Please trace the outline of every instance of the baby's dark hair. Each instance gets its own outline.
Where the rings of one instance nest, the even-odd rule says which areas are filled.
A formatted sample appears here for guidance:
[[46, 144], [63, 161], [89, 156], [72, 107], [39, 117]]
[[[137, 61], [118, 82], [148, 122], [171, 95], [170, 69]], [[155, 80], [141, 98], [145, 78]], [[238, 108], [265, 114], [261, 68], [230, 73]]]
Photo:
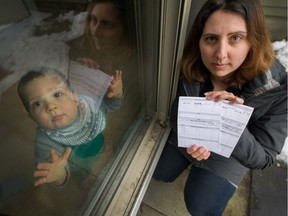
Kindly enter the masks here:
[[57, 76], [61, 82], [63, 82], [70, 90], [70, 85], [64, 74], [57, 70], [57, 69], [46, 67], [37, 67], [39, 68], [32, 69], [22, 76], [18, 84], [18, 95], [22, 102], [27, 112], [29, 112], [29, 103], [26, 96], [23, 91], [27, 84], [31, 82], [33, 80], [40, 77], [55, 76]]

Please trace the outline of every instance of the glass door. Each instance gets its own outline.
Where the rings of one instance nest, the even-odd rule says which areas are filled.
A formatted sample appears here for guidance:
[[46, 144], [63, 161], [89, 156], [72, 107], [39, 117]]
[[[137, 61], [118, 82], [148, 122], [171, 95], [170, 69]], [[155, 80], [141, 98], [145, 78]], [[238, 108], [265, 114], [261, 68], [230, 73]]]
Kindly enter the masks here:
[[[14, 22], [2, 19], [0, 31], [0, 105], [1, 112], [0, 117], [1, 150], [0, 155], [0, 213], [11, 215], [112, 215], [136, 214], [170, 129], [169, 122], [170, 105], [175, 93], [179, 71], [178, 63], [181, 55], [185, 38], [191, 1], [157, 0], [96, 0], [92, 1], [82, 0], [23, 0], [28, 16]], [[49, 102], [47, 95], [61, 96], [62, 92], [55, 94], [42, 93], [43, 87], [63, 81], [54, 74], [53, 82], [48, 82], [50, 74], [46, 74], [45, 69], [62, 74], [69, 83], [76, 102], [77, 110], [73, 119], [60, 128], [47, 128], [31, 117], [35, 108], [35, 103], [30, 103], [32, 97], [27, 89], [31, 87], [44, 104]], [[116, 70], [121, 70], [123, 87], [110, 99], [107, 93], [112, 91], [109, 84], [115, 75]], [[38, 77], [21, 79], [28, 71], [45, 74]], [[7, 8], [8, 13], [15, 13], [14, 8]], [[19, 80], [24, 85], [18, 90]], [[40, 88], [34, 83], [41, 82]], [[48, 77], [43, 83], [43, 77]]]

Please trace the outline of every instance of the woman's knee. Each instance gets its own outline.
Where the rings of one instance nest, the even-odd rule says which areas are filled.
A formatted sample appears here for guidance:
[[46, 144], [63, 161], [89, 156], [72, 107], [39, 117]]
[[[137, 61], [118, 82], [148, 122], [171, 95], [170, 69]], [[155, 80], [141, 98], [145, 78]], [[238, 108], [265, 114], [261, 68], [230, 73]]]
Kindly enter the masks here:
[[180, 175], [175, 175], [174, 172], [172, 176], [171, 174], [173, 173], [162, 171], [164, 170], [159, 170], [155, 169], [153, 176], [154, 179], [158, 181], [167, 182], [172, 182]]
[[[188, 210], [193, 216], [207, 216], [211, 215], [216, 216], [221, 215], [226, 207], [228, 202], [233, 195], [236, 189], [235, 187], [225, 179], [210, 172], [202, 169], [193, 167], [189, 175], [185, 186], [184, 195], [185, 203]], [[194, 172], [192, 171], [194, 168]]]
[[153, 177], [155, 180], [167, 182], [171, 182], [175, 180], [190, 164], [190, 163], [175, 147], [170, 144], [166, 144], [161, 155], [157, 165], [154, 172]]

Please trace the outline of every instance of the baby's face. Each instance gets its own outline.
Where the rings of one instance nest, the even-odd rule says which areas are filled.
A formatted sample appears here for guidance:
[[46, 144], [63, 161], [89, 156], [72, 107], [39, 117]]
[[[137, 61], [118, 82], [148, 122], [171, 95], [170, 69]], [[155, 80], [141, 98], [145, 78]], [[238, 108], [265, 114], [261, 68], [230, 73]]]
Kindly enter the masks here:
[[46, 129], [57, 129], [62, 128], [70, 124], [77, 117], [79, 102], [75, 96], [56, 75], [49, 76], [36, 78], [27, 84], [24, 90], [24, 94], [25, 94], [29, 104], [29, 113], [31, 118], [37, 123], [39, 127]]

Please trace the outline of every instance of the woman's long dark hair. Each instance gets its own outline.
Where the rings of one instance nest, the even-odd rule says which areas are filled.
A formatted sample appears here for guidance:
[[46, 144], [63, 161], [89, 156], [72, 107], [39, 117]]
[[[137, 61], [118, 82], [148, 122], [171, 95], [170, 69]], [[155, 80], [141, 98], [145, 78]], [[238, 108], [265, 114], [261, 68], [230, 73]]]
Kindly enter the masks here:
[[265, 25], [265, 20], [261, 3], [257, 0], [208, 0], [200, 10], [195, 20], [186, 44], [185, 46], [181, 63], [181, 67], [182, 73], [189, 82], [205, 82], [208, 78], [207, 70], [202, 61], [200, 51], [199, 42], [202, 35], [205, 24], [207, 20], [215, 11], [220, 10], [228, 11], [240, 15], [245, 21], [247, 26], [248, 34], [247, 38], [251, 45], [250, 50], [244, 62], [226, 82], [231, 86], [238, 86], [243, 84], [269, 69], [274, 61], [274, 52], [267, 29]]

